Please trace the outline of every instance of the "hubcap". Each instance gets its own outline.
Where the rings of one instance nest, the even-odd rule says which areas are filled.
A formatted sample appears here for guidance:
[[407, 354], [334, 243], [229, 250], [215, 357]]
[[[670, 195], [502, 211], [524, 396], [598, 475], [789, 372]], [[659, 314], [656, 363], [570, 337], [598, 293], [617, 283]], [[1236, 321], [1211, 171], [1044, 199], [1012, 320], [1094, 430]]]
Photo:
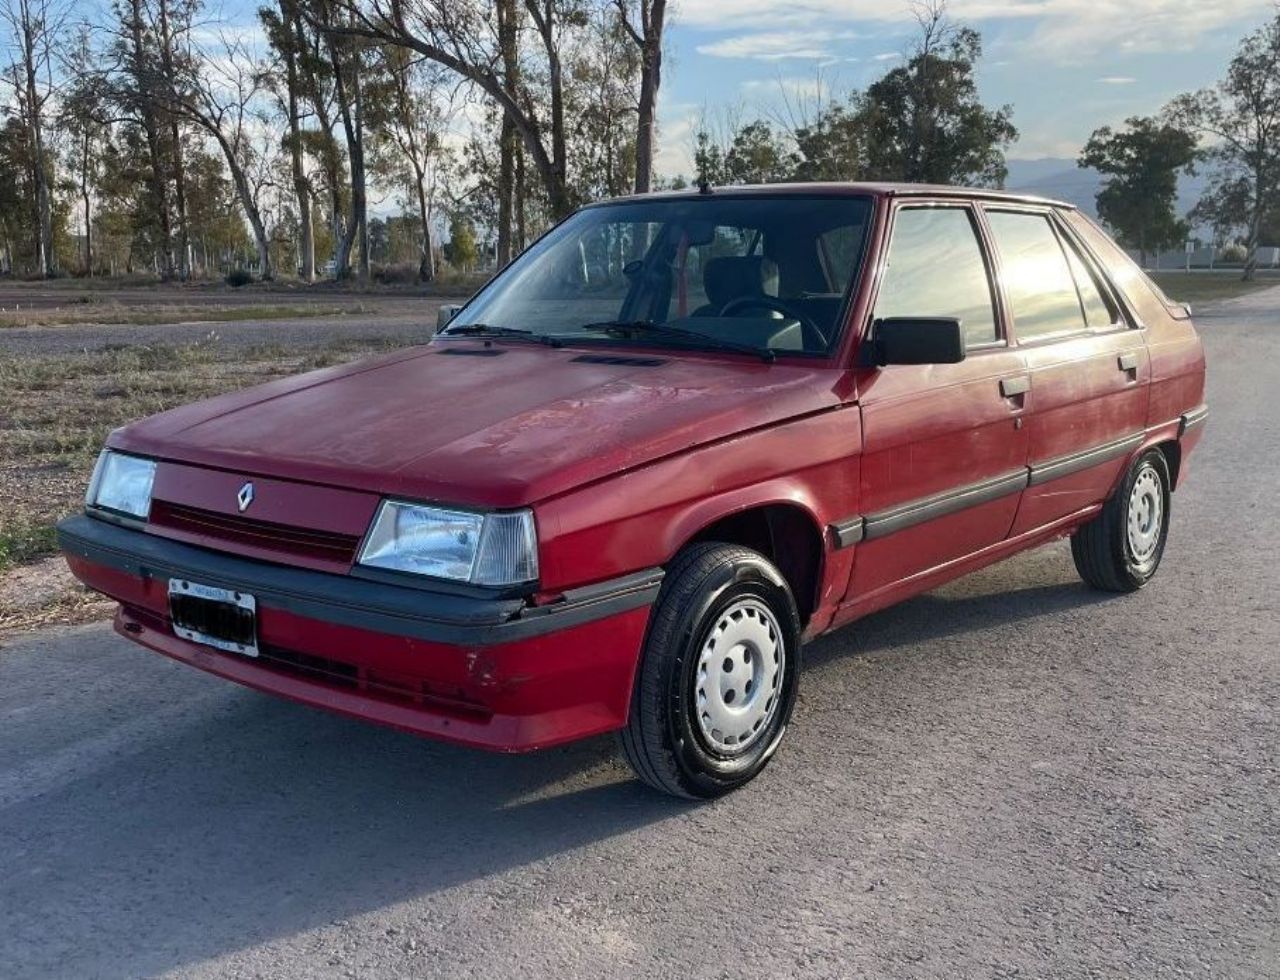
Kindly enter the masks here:
[[1140, 567], [1150, 564], [1155, 558], [1161, 535], [1164, 515], [1164, 500], [1161, 480], [1154, 468], [1148, 465], [1141, 470], [1134, 482], [1129, 501], [1127, 524], [1127, 534], [1129, 549], [1134, 562]]
[[743, 598], [727, 608], [709, 631], [702, 644], [694, 683], [696, 714], [701, 733], [712, 747], [725, 755], [741, 754], [759, 739], [778, 710], [786, 653], [777, 621], [767, 607], [757, 599]]

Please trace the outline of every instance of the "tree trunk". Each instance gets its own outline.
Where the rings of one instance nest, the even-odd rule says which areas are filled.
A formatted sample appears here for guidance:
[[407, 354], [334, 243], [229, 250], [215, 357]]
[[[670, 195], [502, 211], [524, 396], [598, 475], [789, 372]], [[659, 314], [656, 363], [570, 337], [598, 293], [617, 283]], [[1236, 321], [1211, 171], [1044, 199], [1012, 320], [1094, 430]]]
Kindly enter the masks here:
[[425, 185], [425, 174], [420, 164], [415, 161], [415, 175], [421, 227], [421, 253], [418, 276], [419, 281], [423, 283], [433, 281], [435, 274], [435, 270], [430, 221], [430, 212]]
[[1264, 175], [1257, 169], [1254, 175], [1254, 198], [1246, 246], [1247, 254], [1242, 273], [1242, 281], [1251, 281], [1255, 279], [1258, 262], [1257, 252], [1259, 244], [1261, 225], [1265, 208], [1265, 203], [1268, 199]]
[[300, 233], [299, 253], [302, 278], [309, 283], [315, 280], [315, 257], [310, 188], [306, 178], [302, 150], [298, 100], [299, 84], [296, 53], [293, 38], [296, 20], [293, 3], [281, 0], [280, 7], [287, 38], [283, 44], [286, 70], [287, 104], [291, 166], [294, 191], [298, 206]]
[[515, 160], [517, 136], [513, 123], [504, 115], [501, 125], [499, 166], [497, 191], [498, 195], [496, 262], [499, 269], [504, 268], [512, 259], [513, 218], [515, 186]]
[[[509, 112], [504, 111], [501, 122], [499, 146], [500, 153], [497, 191], [498, 199], [496, 263], [499, 269], [505, 267], [512, 257], [513, 212], [516, 147], [519, 137], [514, 120]], [[518, 98], [520, 79], [518, 16], [516, 0], [498, 0], [496, 7], [499, 46], [503, 67], [503, 86], [506, 93], [514, 100]]]
[[515, 158], [515, 182], [514, 203], [515, 221], [514, 250], [517, 255], [525, 250], [528, 244], [527, 229], [527, 214], [526, 203], [527, 191], [525, 157], [522, 147], [517, 144]]
[[638, 107], [636, 147], [636, 169], [634, 187], [636, 193], [648, 193], [651, 189], [656, 139], [656, 105], [661, 82], [662, 45], [665, 16], [666, 0], [641, 0], [640, 9], [641, 27], [639, 32], [635, 31], [626, 19], [626, 7], [621, 7], [625, 25], [641, 50], [641, 74]]
[[274, 278], [274, 273], [265, 226], [246, 175], [231, 145], [216, 125], [206, 123], [205, 127], [219, 144], [232, 176], [233, 182], [254, 236], [257, 253], [257, 262], [262, 280], [270, 280]]
[[49, 179], [50, 168], [45, 152], [42, 113], [43, 105], [38, 92], [36, 54], [36, 33], [38, 29], [49, 30], [49, 24], [38, 28], [27, 0], [21, 0], [19, 10], [22, 35], [22, 55], [26, 93], [25, 106], [26, 120], [34, 156], [34, 181], [36, 196], [38, 248], [41, 276], [51, 279], [57, 271], [52, 232], [52, 207]]
[[350, 257], [358, 236], [361, 247], [359, 278], [367, 283], [369, 275], [368, 237], [366, 215], [366, 184], [363, 145], [362, 97], [359, 77], [362, 66], [357, 63], [350, 76], [350, 97], [341, 59], [336, 46], [330, 37], [330, 59], [334, 71], [335, 89], [348, 149], [351, 195], [349, 223], [337, 246], [336, 277], [340, 279], [350, 278]]
[[164, 276], [171, 277], [173, 272], [171, 243], [172, 235], [166, 177], [153, 96], [147, 66], [149, 57], [144, 47], [142, 0], [130, 0], [130, 28], [132, 47], [132, 62], [130, 70], [138, 89], [139, 109], [148, 151], [151, 173], [151, 192], [160, 222], [161, 250], [165, 264]]
[[[176, 214], [178, 222], [178, 269], [181, 280], [190, 278], [191, 251], [186, 198], [185, 168], [181, 138], [181, 128], [177, 116], [170, 112], [170, 137], [172, 141], [173, 168]], [[172, 36], [168, 16], [169, 0], [159, 0], [158, 6], [161, 41], [162, 68], [172, 97], [176, 91]]]
[[93, 277], [93, 242], [91, 200], [88, 179], [88, 166], [87, 162], [90, 150], [90, 140], [87, 130], [83, 138], [82, 151], [83, 156], [82, 161], [80, 189], [84, 213], [85, 236], [84, 269], [86, 277]]

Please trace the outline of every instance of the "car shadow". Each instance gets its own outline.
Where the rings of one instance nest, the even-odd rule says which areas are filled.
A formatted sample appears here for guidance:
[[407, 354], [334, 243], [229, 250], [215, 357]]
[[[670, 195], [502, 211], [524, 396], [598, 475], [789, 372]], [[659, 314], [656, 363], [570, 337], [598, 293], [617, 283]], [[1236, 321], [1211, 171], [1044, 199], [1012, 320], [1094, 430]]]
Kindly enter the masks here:
[[[608, 736], [531, 755], [499, 756], [435, 743], [249, 692], [142, 653], [121, 642], [106, 653], [129, 676], [107, 692], [107, 714], [130, 711], [133, 684], [168, 685], [167, 699], [182, 706], [192, 691], [191, 710], [75, 776], [0, 809], [0, 943], [19, 954], [17, 974], [129, 976], [162, 973], [571, 852], [658, 822], [683, 819], [693, 806], [660, 796], [629, 777]], [[909, 652], [935, 639], [1092, 606], [1107, 599], [1063, 578], [1055, 562], [1021, 569], [1020, 580], [1037, 583], [1008, 593], [978, 576], [881, 612], [806, 648], [806, 673], [815, 684], [844, 660]]]
[[888, 649], [924, 643], [937, 638], [990, 627], [994, 621], [1008, 624], [1113, 601], [1116, 597], [1092, 591], [1085, 586], [1072, 584], [1029, 588], [1004, 596], [949, 598], [926, 595], [856, 621], [847, 632], [837, 632], [814, 642], [806, 651], [806, 662], [827, 657], [877, 653]]
[[686, 812], [688, 805], [657, 795], [631, 779], [615, 758], [611, 737], [529, 755], [500, 756], [441, 745], [230, 687], [214, 706], [145, 746], [50, 791], [0, 809], [0, 838], [9, 852], [0, 889], [0, 942], [19, 975], [149, 976], [341, 920], [575, 849]]

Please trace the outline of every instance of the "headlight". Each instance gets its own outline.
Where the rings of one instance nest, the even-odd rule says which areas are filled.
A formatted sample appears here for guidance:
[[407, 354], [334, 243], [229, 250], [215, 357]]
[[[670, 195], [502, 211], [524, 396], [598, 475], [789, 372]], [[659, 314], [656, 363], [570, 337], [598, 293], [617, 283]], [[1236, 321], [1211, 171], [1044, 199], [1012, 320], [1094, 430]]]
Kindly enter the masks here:
[[87, 506], [107, 509], [143, 519], [148, 517], [156, 465], [155, 461], [107, 450], [100, 454], [86, 497]]
[[486, 514], [452, 510], [387, 500], [382, 503], [359, 558], [359, 564], [485, 585], [511, 585], [534, 581], [538, 574], [536, 537], [532, 511]]

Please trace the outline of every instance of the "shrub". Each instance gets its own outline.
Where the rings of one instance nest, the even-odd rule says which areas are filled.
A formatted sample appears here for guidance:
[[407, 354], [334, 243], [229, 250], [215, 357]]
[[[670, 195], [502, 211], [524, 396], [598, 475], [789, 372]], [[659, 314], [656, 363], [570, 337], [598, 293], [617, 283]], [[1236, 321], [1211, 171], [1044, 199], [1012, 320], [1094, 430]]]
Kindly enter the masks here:
[[1219, 257], [1221, 261], [1228, 263], [1237, 263], [1242, 264], [1247, 260], [1248, 255], [1246, 247], [1238, 243], [1232, 243], [1227, 245], [1222, 249]]
[[225, 280], [226, 284], [234, 288], [240, 288], [253, 282], [253, 275], [247, 270], [238, 268], [227, 273]]
[[409, 262], [377, 264], [371, 269], [371, 277], [373, 281], [383, 285], [412, 284], [417, 283], [418, 273], [418, 264]]

